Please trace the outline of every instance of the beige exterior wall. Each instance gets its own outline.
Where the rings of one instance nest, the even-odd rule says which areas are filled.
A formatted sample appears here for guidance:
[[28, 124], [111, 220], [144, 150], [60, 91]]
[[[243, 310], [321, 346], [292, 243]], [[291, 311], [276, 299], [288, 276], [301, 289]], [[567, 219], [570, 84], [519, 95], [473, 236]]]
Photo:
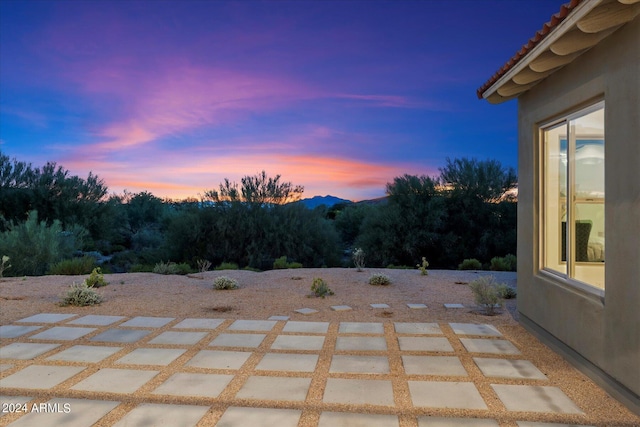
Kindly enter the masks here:
[[[633, 410], [640, 414], [640, 24], [639, 16], [573, 62], [546, 79], [519, 98], [519, 182], [518, 225], [518, 307], [524, 325], [550, 345], [560, 351]], [[539, 126], [554, 119], [603, 99], [605, 103], [605, 225], [606, 247], [605, 298], [569, 285], [558, 279], [540, 272], [539, 234], [539, 173], [540, 167]]]

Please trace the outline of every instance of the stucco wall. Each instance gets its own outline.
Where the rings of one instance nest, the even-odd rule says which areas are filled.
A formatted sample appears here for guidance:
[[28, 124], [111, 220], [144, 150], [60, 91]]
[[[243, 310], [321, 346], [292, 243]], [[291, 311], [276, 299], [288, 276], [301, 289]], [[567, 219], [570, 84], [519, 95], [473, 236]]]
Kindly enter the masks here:
[[[542, 338], [550, 341], [557, 339], [586, 359], [585, 364], [594, 364], [588, 369], [613, 384], [617, 381], [632, 405], [640, 406], [640, 289], [640, 16], [617, 31], [569, 65], [550, 76], [519, 98], [519, 187], [518, 220], [518, 309], [530, 326], [543, 328]], [[540, 166], [538, 132], [539, 125], [603, 99], [605, 103], [605, 225], [606, 247], [605, 294], [603, 299], [595, 293], [584, 292], [557, 279], [539, 272], [538, 222], [539, 200], [538, 170]]]

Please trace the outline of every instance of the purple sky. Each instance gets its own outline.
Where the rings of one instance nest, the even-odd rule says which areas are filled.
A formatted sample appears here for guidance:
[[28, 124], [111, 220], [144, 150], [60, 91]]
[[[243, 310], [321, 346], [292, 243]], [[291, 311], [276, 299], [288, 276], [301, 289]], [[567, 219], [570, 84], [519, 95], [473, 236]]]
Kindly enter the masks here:
[[236, 180], [263, 170], [305, 188], [304, 197], [329, 194], [353, 200], [384, 196], [385, 184], [403, 173], [436, 175], [447, 157], [495, 158], [507, 166], [517, 166], [517, 103], [513, 101], [496, 106], [477, 99], [475, 91], [560, 9], [561, 0], [288, 1], [154, 0], [130, 1], [82, 0], [62, 1], [32, 0], [0, 0], [0, 151], [38, 166], [53, 160], [83, 178], [91, 171], [104, 179], [111, 192], [148, 191], [160, 197], [185, 198], [216, 187], [225, 177]]

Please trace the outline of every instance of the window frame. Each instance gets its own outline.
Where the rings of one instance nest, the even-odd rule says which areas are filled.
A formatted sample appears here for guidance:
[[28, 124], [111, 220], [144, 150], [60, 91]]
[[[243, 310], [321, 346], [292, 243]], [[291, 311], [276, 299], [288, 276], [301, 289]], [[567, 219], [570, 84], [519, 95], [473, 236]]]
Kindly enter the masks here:
[[[570, 128], [571, 121], [587, 115], [601, 109], [605, 110], [605, 102], [603, 98], [588, 105], [541, 123], [537, 126], [538, 140], [538, 176], [536, 180], [538, 188], [537, 195], [537, 207], [538, 213], [536, 227], [537, 231], [538, 261], [538, 274], [546, 278], [553, 279], [558, 283], [569, 286], [586, 294], [596, 296], [604, 301], [606, 285], [606, 273], [603, 288], [588, 283], [575, 278], [575, 265], [582, 263], [575, 260], [575, 249], [570, 240], [573, 236], [570, 231], [567, 240], [567, 256], [565, 273], [553, 269], [545, 265], [545, 260], [547, 243], [545, 234], [547, 221], [546, 196], [547, 187], [545, 182], [546, 176], [546, 157], [547, 149], [546, 145], [545, 132], [563, 124], [566, 128], [567, 143], [566, 214], [568, 226], [571, 222], [569, 218], [574, 219], [573, 205], [570, 201], [571, 197], [575, 197], [575, 174], [576, 166], [575, 161], [576, 139]], [[606, 149], [606, 113], [605, 115], [604, 131], [605, 135], [605, 151]], [[604, 209], [606, 210], [606, 183], [605, 185]], [[606, 154], [604, 166], [606, 172]], [[602, 263], [606, 271], [606, 262]]]

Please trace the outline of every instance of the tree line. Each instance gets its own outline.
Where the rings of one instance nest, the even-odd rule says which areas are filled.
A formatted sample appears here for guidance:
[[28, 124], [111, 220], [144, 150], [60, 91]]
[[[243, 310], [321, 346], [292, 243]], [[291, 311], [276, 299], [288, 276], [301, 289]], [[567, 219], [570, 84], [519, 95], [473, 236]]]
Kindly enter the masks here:
[[51, 162], [39, 168], [0, 153], [0, 254], [11, 257], [12, 268], [5, 274], [20, 275], [46, 274], [59, 261], [89, 254], [102, 262], [103, 270], [112, 272], [145, 271], [160, 261], [184, 262], [194, 268], [199, 260], [209, 260], [214, 266], [224, 262], [235, 263], [241, 268], [264, 270], [272, 268], [274, 260], [284, 256], [307, 267], [348, 266], [351, 252], [357, 247], [364, 250], [368, 267], [413, 266], [425, 256], [433, 268], [455, 268], [466, 257], [487, 263], [494, 257], [516, 252], [516, 201], [507, 195], [516, 185], [516, 172], [494, 160], [448, 159], [437, 177], [406, 175], [397, 177], [386, 186], [387, 197], [384, 203], [355, 203], [309, 209], [299, 202], [305, 188], [282, 180], [281, 176], [270, 177], [264, 172], [242, 178], [239, 184], [226, 179], [215, 189], [205, 191], [199, 199], [163, 200], [148, 192], [111, 194], [103, 181], [91, 172], [85, 179], [72, 175], [63, 167]]

